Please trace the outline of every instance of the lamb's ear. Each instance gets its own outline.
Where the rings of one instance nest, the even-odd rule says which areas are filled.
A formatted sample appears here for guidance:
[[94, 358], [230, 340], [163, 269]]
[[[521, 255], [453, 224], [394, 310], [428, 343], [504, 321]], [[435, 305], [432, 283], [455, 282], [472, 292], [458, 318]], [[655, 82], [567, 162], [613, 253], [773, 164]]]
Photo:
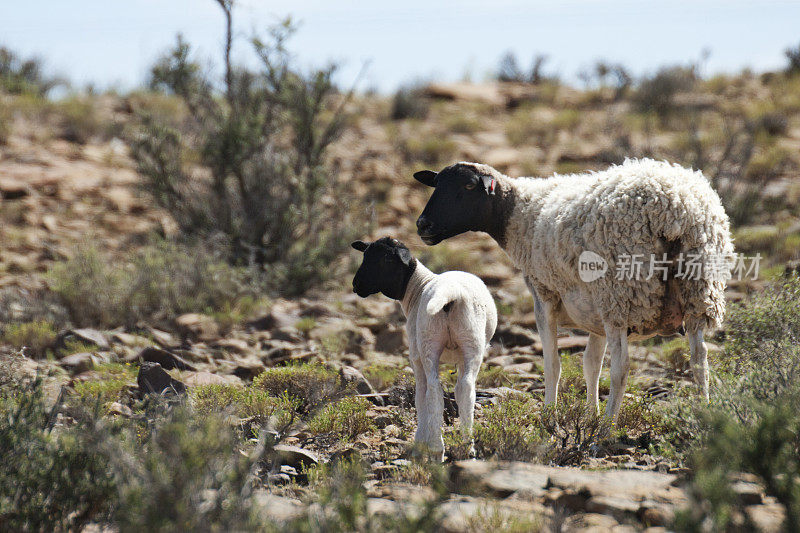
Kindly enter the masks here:
[[436, 183], [437, 173], [433, 171], [428, 170], [425, 170], [414, 173], [413, 177], [418, 181], [430, 187], [435, 187]]
[[497, 184], [496, 180], [490, 176], [485, 175], [481, 175], [480, 180], [483, 187], [487, 194], [494, 195], [496, 190]]
[[367, 248], [369, 246], [366, 242], [358, 240], [351, 243], [351, 246], [355, 249], [361, 252], [364, 252]]

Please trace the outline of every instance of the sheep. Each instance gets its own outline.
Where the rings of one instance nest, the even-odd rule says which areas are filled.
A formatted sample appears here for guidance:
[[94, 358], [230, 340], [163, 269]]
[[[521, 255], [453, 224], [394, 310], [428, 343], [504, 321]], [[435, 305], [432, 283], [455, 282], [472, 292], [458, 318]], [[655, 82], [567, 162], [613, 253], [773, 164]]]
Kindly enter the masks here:
[[[589, 331], [589, 340], [583, 356], [588, 405], [598, 410], [598, 382], [607, 342], [611, 361], [611, 392], [605, 413], [615, 421], [625, 392], [629, 367], [628, 340], [687, 332], [695, 381], [708, 401], [708, 363], [703, 331], [720, 325], [725, 309], [724, 289], [734, 255], [728, 219], [718, 196], [700, 172], [649, 159], [629, 160], [599, 172], [538, 178], [509, 178], [488, 165], [463, 162], [448, 166], [440, 172], [423, 171], [413, 174], [416, 180], [435, 189], [417, 222], [417, 233], [428, 246], [467, 231], [482, 231], [491, 235], [521, 271], [534, 300], [535, 316], [543, 348], [546, 404], [556, 403], [561, 366], [557, 351], [556, 337], [558, 325]], [[687, 275], [692, 260], [694, 276]]]
[[[444, 444], [441, 431], [443, 419], [443, 396], [439, 378], [439, 362], [453, 363], [459, 368], [455, 392], [463, 436], [471, 440], [477, 377], [484, 356], [497, 325], [497, 312], [493, 298], [480, 278], [466, 272], [454, 271], [435, 274], [414, 258], [407, 247], [395, 239], [385, 237], [371, 243], [356, 240], [351, 247], [364, 253], [363, 260], [353, 279], [353, 291], [362, 298], [380, 292], [392, 299], [399, 300], [406, 319], [410, 360], [416, 383], [415, 405], [418, 419], [415, 441], [441, 460], [444, 455]], [[474, 455], [472, 444], [470, 453]]]

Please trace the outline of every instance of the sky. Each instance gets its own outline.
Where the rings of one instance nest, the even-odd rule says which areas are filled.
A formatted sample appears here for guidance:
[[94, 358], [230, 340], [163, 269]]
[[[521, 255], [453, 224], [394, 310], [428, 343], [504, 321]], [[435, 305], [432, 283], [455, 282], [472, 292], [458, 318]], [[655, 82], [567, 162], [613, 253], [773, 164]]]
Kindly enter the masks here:
[[[332, 61], [340, 63], [339, 84], [387, 92], [416, 81], [483, 80], [494, 70], [505, 51], [513, 51], [525, 68], [537, 53], [549, 56], [545, 71], [577, 84], [577, 73], [600, 59], [625, 64], [636, 76], [655, 71], [659, 66], [697, 61], [705, 49], [711, 53], [704, 65], [705, 74], [737, 72], [746, 67], [760, 72], [785, 66], [784, 49], [800, 44], [800, 1], [776, 0], [569, 0], [551, 1], [529, 0], [462, 1], [412, 0], [399, 1], [312, 0], [238, 0], [235, 25], [238, 39], [234, 52], [246, 63], [247, 38], [290, 14], [300, 25], [289, 46], [302, 66], [322, 66]], [[22, 2], [0, 1], [0, 43], [23, 54], [43, 57], [49, 70], [66, 76], [78, 86], [130, 89], [142, 83], [153, 61], [182, 33], [197, 49], [198, 59], [220, 62], [224, 30], [220, 10], [213, 0], [29, 0]]]

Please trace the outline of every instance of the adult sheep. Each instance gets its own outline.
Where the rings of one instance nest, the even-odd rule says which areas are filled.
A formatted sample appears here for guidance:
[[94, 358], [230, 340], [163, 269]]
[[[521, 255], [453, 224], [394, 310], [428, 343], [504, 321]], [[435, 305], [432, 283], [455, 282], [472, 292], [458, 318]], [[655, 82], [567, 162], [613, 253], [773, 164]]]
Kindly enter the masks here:
[[[695, 380], [708, 399], [707, 349], [703, 337], [704, 329], [719, 326], [725, 309], [724, 289], [733, 253], [728, 218], [717, 195], [701, 173], [663, 162], [646, 159], [630, 160], [601, 172], [538, 178], [509, 178], [488, 165], [462, 162], [445, 168], [441, 172], [421, 171], [413, 175], [420, 183], [436, 188], [417, 222], [418, 234], [428, 246], [467, 231], [483, 231], [493, 237], [522, 271], [534, 299], [536, 322], [544, 349], [545, 404], [556, 402], [560, 369], [556, 337], [558, 325], [586, 330], [591, 334], [582, 360], [589, 404], [597, 409], [599, 376], [607, 342], [611, 361], [611, 392], [605, 413], [616, 419], [626, 386], [629, 367], [628, 341], [683, 331], [683, 324], [688, 337]], [[579, 264], [588, 260], [600, 269], [594, 276], [580, 275]], [[625, 272], [626, 265], [639, 265], [639, 272]], [[693, 275], [686, 275], [692, 261], [695, 265]]]

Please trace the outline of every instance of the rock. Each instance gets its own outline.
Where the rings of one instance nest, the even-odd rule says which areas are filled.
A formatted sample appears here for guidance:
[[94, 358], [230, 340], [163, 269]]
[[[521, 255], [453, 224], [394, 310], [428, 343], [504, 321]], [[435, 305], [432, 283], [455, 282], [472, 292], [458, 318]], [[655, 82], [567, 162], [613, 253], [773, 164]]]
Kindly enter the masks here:
[[571, 336], [558, 338], [557, 342], [558, 350], [567, 350], [572, 352], [577, 351], [584, 350], [588, 342], [588, 336], [582, 336], [575, 335]]
[[13, 178], [2, 177], [0, 180], [0, 197], [5, 200], [15, 200], [23, 198], [31, 194], [31, 188], [28, 184]]
[[253, 329], [260, 331], [269, 331], [277, 328], [286, 327], [294, 327], [300, 318], [299, 313], [287, 302], [279, 301], [274, 304], [267, 315], [252, 321], [248, 322], [248, 326]]
[[226, 351], [226, 352], [244, 355], [251, 353], [251, 349], [246, 341], [239, 339], [220, 339], [214, 345], [214, 347]]
[[513, 324], [498, 326], [492, 341], [494, 343], [499, 343], [508, 348], [520, 346], [531, 346], [539, 341], [538, 336], [529, 330]]
[[154, 328], [148, 327], [147, 331], [156, 343], [163, 347], [169, 347], [174, 346], [178, 344], [175, 339], [170, 333], [160, 330]]
[[783, 530], [783, 525], [785, 517], [785, 510], [780, 504], [774, 503], [764, 505], [754, 505], [745, 507], [745, 513], [750, 521], [755, 525], [758, 531], [765, 533], [779, 532]]
[[349, 385], [354, 387], [359, 394], [374, 394], [375, 392], [372, 386], [358, 369], [350, 366], [343, 366], [340, 371], [340, 377], [344, 385], [348, 386]]
[[457, 492], [464, 494], [489, 495], [504, 498], [516, 492], [524, 491], [527, 496], [539, 496], [544, 494], [549, 478], [548, 472], [525, 463], [504, 463], [500, 466], [486, 461], [476, 460], [455, 461], [451, 470], [451, 481]]
[[405, 328], [394, 326], [388, 326], [377, 334], [375, 338], [375, 350], [387, 353], [396, 353], [403, 352], [407, 346], [406, 336]]
[[95, 347], [100, 350], [106, 350], [110, 349], [110, 344], [104, 334], [96, 330], [87, 328], [81, 329], [73, 329], [62, 332], [58, 337], [56, 341], [56, 350], [63, 348], [69, 343], [80, 343], [89, 347]]
[[182, 376], [183, 382], [188, 388], [208, 385], [241, 385], [242, 383], [238, 377], [228, 375], [226, 376], [203, 371], [196, 372], [190, 372]]
[[303, 465], [308, 466], [319, 464], [320, 460], [318, 456], [313, 452], [296, 446], [281, 444], [277, 444], [273, 449], [277, 461], [282, 465], [288, 465], [298, 469], [302, 469]]
[[232, 374], [246, 381], [251, 381], [256, 376], [265, 370], [266, 367], [260, 359], [254, 356], [250, 356], [245, 358], [236, 358], [234, 361], [235, 365], [232, 370]]
[[137, 378], [137, 382], [140, 390], [143, 394], [162, 394], [166, 392], [183, 393], [186, 391], [186, 386], [181, 382], [173, 378], [157, 363], [147, 362], [142, 362]]
[[568, 533], [587, 532], [598, 533], [610, 531], [618, 524], [616, 520], [611, 517], [600, 514], [590, 513], [571, 516], [565, 519], [561, 531]]
[[309, 337], [327, 349], [332, 345], [331, 349], [340, 351], [343, 353], [352, 353], [363, 357], [367, 353], [371, 350], [375, 342], [375, 338], [371, 331], [367, 328], [360, 328], [345, 320], [339, 320], [326, 323], [311, 331]]
[[140, 351], [136, 356], [137, 360], [158, 364], [165, 369], [173, 369], [195, 371], [195, 367], [180, 357], [166, 350], [153, 346], [149, 346]]
[[175, 323], [180, 333], [183, 338], [206, 342], [218, 339], [220, 335], [219, 327], [216, 321], [210, 316], [198, 313], [190, 313], [179, 316], [175, 319]]
[[506, 98], [501, 92], [497, 84], [477, 84], [462, 82], [455, 83], [434, 83], [427, 86], [424, 90], [425, 94], [433, 98], [450, 100], [482, 102], [497, 106], [505, 106], [506, 102]]
[[114, 402], [109, 405], [108, 410], [110, 414], [122, 416], [127, 418], [133, 416], [133, 412], [131, 408], [119, 402]]
[[74, 374], [78, 374], [92, 369], [97, 365], [104, 362], [101, 358], [89, 352], [73, 353], [65, 357], [60, 360], [59, 363], [62, 367]]
[[640, 503], [632, 499], [620, 496], [597, 496], [590, 499], [585, 506], [586, 511], [596, 513], [613, 516], [617, 521], [622, 521], [636, 516], [640, 508]]
[[272, 339], [291, 343], [295, 344], [303, 342], [304, 338], [298, 329], [293, 326], [283, 326], [272, 331]]
[[305, 513], [305, 508], [299, 500], [272, 494], [265, 490], [256, 490], [253, 494], [253, 498], [256, 504], [260, 518], [265, 523], [285, 523], [302, 517]]
[[138, 347], [150, 345], [151, 341], [143, 336], [131, 334], [123, 332], [116, 332], [111, 335], [111, 342], [128, 347]]
[[742, 505], [755, 505], [763, 503], [764, 496], [761, 487], [755, 483], [741, 480], [733, 483], [731, 488], [736, 495], [738, 502]]

